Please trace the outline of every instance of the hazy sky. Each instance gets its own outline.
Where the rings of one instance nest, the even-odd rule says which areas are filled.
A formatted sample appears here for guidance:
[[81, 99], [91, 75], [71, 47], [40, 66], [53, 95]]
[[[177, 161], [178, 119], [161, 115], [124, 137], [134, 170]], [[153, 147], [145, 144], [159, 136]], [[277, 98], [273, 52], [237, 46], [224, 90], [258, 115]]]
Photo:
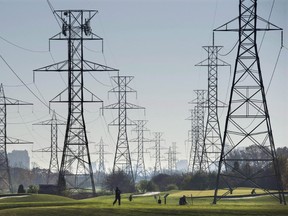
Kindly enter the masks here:
[[[193, 105], [187, 103], [195, 98], [194, 89], [207, 89], [207, 68], [193, 66], [207, 57], [207, 53], [201, 47], [212, 43], [212, 30], [230, 20], [238, 15], [238, 0], [119, 0], [50, 0], [55, 9], [95, 9], [99, 11], [91, 23], [93, 32], [104, 38], [104, 53], [101, 53], [101, 43], [87, 43], [83, 58], [119, 69], [121, 75], [130, 75], [135, 77], [130, 86], [139, 93], [129, 96], [130, 102], [146, 107], [146, 116], [143, 111], [132, 111], [128, 114], [131, 119], [146, 119], [151, 133], [147, 133], [147, 138], [153, 138], [152, 132], [163, 132], [163, 147], [169, 147], [173, 142], [177, 142], [178, 159], [187, 159], [187, 153], [191, 150], [185, 144], [191, 124], [186, 120]], [[67, 43], [59, 41], [51, 42], [51, 52], [48, 51], [48, 39], [58, 33], [60, 29], [48, 5], [46, 0], [0, 0], [0, 12], [1, 26], [0, 53], [19, 76], [37, 96], [48, 102], [67, 86], [67, 74], [51, 73], [36, 74], [36, 80], [33, 84], [33, 69], [67, 59]], [[8, 151], [15, 149], [28, 149], [32, 160], [42, 167], [48, 167], [49, 154], [32, 153], [33, 150], [50, 146], [50, 128], [46, 126], [33, 126], [31, 124], [51, 118], [47, 108], [36, 99], [1, 60], [0, 63], [1, 81], [4, 85], [6, 96], [34, 103], [33, 107], [8, 107], [8, 136], [34, 141], [34, 145], [26, 146], [9, 146]], [[267, 96], [268, 105], [276, 147], [286, 146], [288, 98], [287, 94], [288, 24], [288, 0], [276, 0], [272, 11], [273, 0], [258, 0], [258, 15], [268, 20], [271, 11], [270, 21], [284, 29], [284, 47], [281, 51], [278, 63]], [[113, 127], [108, 130], [107, 124], [116, 117], [117, 112], [107, 110], [102, 117], [99, 112], [100, 104], [86, 105], [85, 117], [89, 133], [90, 151], [96, 151], [95, 146], [102, 136], [111, 155], [107, 155], [107, 168], [112, 166], [117, 136], [117, 129]], [[258, 34], [261, 64], [266, 91], [271, 78], [281, 44], [280, 32], [266, 32], [262, 43], [263, 33]], [[84, 85], [104, 101], [104, 105], [116, 102], [114, 94], [108, 98], [107, 92], [112, 88], [109, 76], [117, 74], [109, 73], [95, 73], [96, 80], [87, 73]], [[219, 57], [232, 65], [232, 72], [227, 68], [219, 68], [219, 99], [227, 104], [236, 54], [236, 48], [229, 55]], [[224, 45], [221, 54], [229, 52], [237, 40], [237, 33], [216, 33], [216, 45]], [[67, 116], [67, 104], [52, 104], [52, 108], [65, 117]], [[219, 110], [221, 129], [225, 128], [223, 124], [227, 110]], [[59, 145], [62, 149], [65, 127], [61, 126], [59, 134]], [[153, 166], [154, 160], [147, 154], [145, 158], [148, 166]], [[130, 143], [130, 150], [136, 149], [136, 144]], [[136, 134], [129, 131], [128, 135], [132, 139]], [[97, 159], [97, 155], [92, 155], [93, 162]], [[164, 157], [168, 149], [162, 149]], [[162, 167], [167, 166], [167, 162], [163, 161]], [[152, 147], [152, 143], [145, 146]], [[152, 149], [150, 155], [154, 155]]]

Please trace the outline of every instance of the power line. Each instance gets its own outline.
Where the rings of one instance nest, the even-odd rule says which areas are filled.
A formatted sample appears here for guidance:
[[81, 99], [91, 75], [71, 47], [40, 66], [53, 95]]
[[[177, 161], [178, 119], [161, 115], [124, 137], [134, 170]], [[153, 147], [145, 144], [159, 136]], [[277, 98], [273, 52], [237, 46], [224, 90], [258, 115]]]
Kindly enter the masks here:
[[11, 71], [18, 79], [30, 92], [35, 97], [46, 107], [50, 110], [50, 107], [41, 99], [34, 93], [31, 89], [19, 76], [8, 63], [3, 57], [1, 54], [0, 57], [7, 66]]
[[277, 57], [275, 65], [273, 69], [272, 75], [269, 82], [266, 92], [266, 96], [268, 92], [272, 81], [273, 80], [277, 65], [278, 65], [278, 63], [280, 56], [283, 46], [281, 46]]
[[0, 39], [1, 39], [7, 43], [14, 46], [18, 48], [29, 52], [38, 53], [46, 53], [50, 51], [37, 50], [34, 50], [26, 48], [16, 44], [17, 43], [14, 43], [8, 40], [1, 36], [0, 35]]

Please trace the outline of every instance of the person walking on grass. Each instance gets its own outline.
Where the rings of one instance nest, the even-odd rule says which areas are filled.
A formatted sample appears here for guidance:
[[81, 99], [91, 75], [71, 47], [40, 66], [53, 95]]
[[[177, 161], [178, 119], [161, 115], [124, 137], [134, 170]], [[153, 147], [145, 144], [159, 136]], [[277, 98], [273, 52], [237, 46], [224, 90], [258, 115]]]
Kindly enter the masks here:
[[118, 187], [116, 187], [115, 192], [115, 201], [114, 199], [113, 206], [114, 206], [118, 199], [118, 204], [120, 207], [121, 203], [121, 192]]

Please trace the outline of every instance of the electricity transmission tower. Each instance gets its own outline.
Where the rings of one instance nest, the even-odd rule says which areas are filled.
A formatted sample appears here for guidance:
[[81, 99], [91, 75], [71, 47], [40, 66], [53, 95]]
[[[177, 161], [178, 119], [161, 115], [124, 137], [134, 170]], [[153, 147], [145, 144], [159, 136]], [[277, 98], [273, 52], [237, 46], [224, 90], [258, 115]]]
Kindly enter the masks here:
[[98, 156], [98, 168], [96, 172], [96, 184], [100, 185], [103, 190], [104, 184], [105, 174], [106, 170], [105, 163], [105, 156], [106, 154], [110, 154], [112, 153], [105, 152], [105, 146], [107, 146], [103, 141], [102, 137], [101, 137], [100, 141], [97, 145], [96, 143], [96, 147], [98, 147], [98, 151], [94, 152], [96, 153], [90, 153], [93, 154], [97, 154]]
[[174, 172], [177, 170], [177, 159], [176, 142], [172, 142], [172, 147], [171, 145], [168, 149], [168, 159], [167, 157], [168, 163], [168, 173], [172, 174]]
[[[222, 195], [218, 195], [218, 188], [223, 186], [232, 190], [242, 186], [257, 188], [262, 189], [264, 193], [269, 194], [280, 201], [282, 203], [286, 204], [285, 197], [283, 191], [272, 131], [265, 93], [256, 40], [258, 31], [262, 31], [283, 30], [257, 15], [257, 0], [239, 0], [239, 16], [236, 18], [215, 29], [214, 31], [237, 31], [239, 38], [238, 48], [231, 90], [227, 116], [222, 144], [222, 149], [219, 164], [217, 180], [213, 203], [216, 204], [217, 201], [230, 192], [228, 191]], [[253, 155], [247, 154], [240, 156], [233, 154], [238, 149], [243, 147], [258, 150]], [[267, 181], [279, 192], [275, 193], [271, 193], [272, 186], [267, 186]], [[231, 26], [234, 21], [238, 21], [238, 28]], [[264, 27], [259, 26], [260, 22], [266, 26]]]
[[97, 153], [95, 153], [99, 155], [98, 160], [98, 172], [101, 173], [105, 173], [106, 170], [105, 165], [105, 154], [110, 154], [106, 152], [105, 151], [105, 145], [102, 138], [101, 138], [100, 142], [97, 145], [99, 148]]
[[[206, 162], [205, 164], [205, 159], [202, 158], [206, 156], [203, 154], [204, 144], [204, 114], [205, 100], [205, 96], [206, 90], [195, 90], [195, 92], [197, 96], [196, 101], [196, 105], [194, 109], [194, 116], [193, 113], [191, 117], [193, 122], [194, 121], [195, 121], [194, 126], [194, 131], [192, 127], [192, 130], [191, 135], [192, 135], [196, 136], [195, 137], [191, 139], [195, 140], [195, 145], [193, 148], [193, 157], [192, 172], [198, 172], [196, 171], [202, 172], [207, 166]], [[192, 151], [192, 147], [191, 145], [191, 149]], [[190, 154], [191, 156], [191, 151]]]
[[[67, 41], [68, 49], [68, 59], [51, 65], [34, 70], [41, 72], [68, 72], [68, 87], [49, 102], [61, 102], [68, 103], [68, 111], [67, 124], [64, 143], [63, 153], [60, 167], [58, 183], [60, 193], [66, 189], [77, 192], [84, 188], [92, 187], [93, 196], [96, 193], [90, 156], [86, 131], [86, 127], [84, 117], [84, 103], [103, 102], [85, 87], [84, 82], [84, 72], [89, 72], [118, 71], [118, 70], [96, 63], [84, 59], [84, 41], [102, 41], [103, 39], [92, 32], [90, 24], [93, 17], [97, 14], [98, 10], [55, 10], [54, 15], [60, 22], [62, 26], [62, 31], [49, 39], [54, 40]], [[66, 99], [63, 94], [66, 93]]]
[[127, 102], [127, 93], [133, 93], [137, 91], [128, 86], [131, 81], [134, 77], [130, 76], [112, 76], [111, 78], [117, 86], [108, 92], [110, 93], [117, 93], [118, 101], [115, 103], [107, 106], [103, 108], [108, 109], [118, 109], [118, 117], [109, 124], [109, 126], [118, 126], [118, 134], [115, 154], [113, 166], [113, 173], [121, 170], [130, 176], [133, 182], [135, 182], [132, 169], [131, 158], [129, 147], [127, 132], [127, 126], [134, 126], [136, 123], [129, 119], [127, 115], [127, 110], [136, 109], [144, 109], [144, 108], [131, 103]]
[[[194, 163], [194, 159], [196, 159], [198, 158], [194, 155], [198, 155], [199, 157], [198, 150], [198, 145], [196, 145], [196, 139], [197, 135], [196, 126], [196, 109], [192, 109], [190, 110], [191, 114], [190, 117], [189, 117], [185, 120], [190, 120], [191, 122], [191, 128], [188, 132], [188, 143], [190, 143], [190, 151], [188, 161], [188, 172], [194, 173], [194, 167], [196, 163]], [[199, 160], [198, 160], [199, 162], [201, 161]]]
[[218, 66], [230, 66], [229, 64], [223, 61], [218, 57], [218, 53], [222, 48], [222, 46], [214, 46], [214, 40], [212, 46], [202, 46], [208, 52], [208, 58], [195, 65], [198, 66], [203, 66], [208, 67], [208, 109], [207, 120], [204, 134], [203, 151], [202, 150], [203, 158], [203, 164], [206, 164], [207, 171], [210, 172], [211, 169], [215, 171], [218, 167], [219, 159], [221, 152], [221, 148], [222, 140], [218, 116]]
[[50, 147], [45, 148], [33, 151], [34, 152], [49, 152], [50, 154], [50, 160], [48, 173], [47, 178], [47, 184], [52, 183], [56, 183], [52, 180], [54, 180], [52, 177], [53, 172], [54, 174], [59, 172], [58, 153], [63, 151], [58, 147], [58, 125], [66, 125], [66, 123], [64, 121], [58, 120], [56, 115], [55, 111], [53, 111], [52, 118], [48, 120], [33, 124], [34, 125], [48, 125], [50, 126], [51, 134], [51, 143]]
[[10, 173], [10, 169], [8, 161], [7, 152], [7, 145], [12, 144], [32, 144], [32, 142], [28, 142], [23, 140], [12, 138], [7, 136], [7, 106], [13, 106], [28, 105], [32, 105], [32, 103], [28, 103], [23, 101], [18, 100], [7, 97], [5, 95], [4, 89], [2, 84], [1, 82], [0, 89], [0, 190], [3, 194], [8, 192], [12, 193], [13, 191]]
[[162, 173], [161, 162], [161, 150], [160, 152], [161, 148], [161, 141], [164, 141], [160, 138], [162, 137], [163, 133], [159, 132], [155, 132], [154, 134], [155, 150], [155, 158], [154, 175], [156, 175]]
[[168, 173], [171, 174], [172, 174], [173, 170], [173, 154], [171, 146], [169, 146], [168, 151], [167, 155], [168, 153], [168, 160], [167, 158], [168, 164]]
[[175, 171], [177, 170], [177, 147], [176, 143], [177, 144], [176, 142], [172, 142], [172, 170]]
[[131, 142], [137, 142], [137, 159], [135, 175], [135, 182], [139, 176], [139, 178], [143, 178], [146, 180], [147, 178], [145, 166], [144, 157], [144, 143], [146, 142], [150, 142], [152, 141], [144, 137], [144, 132], [149, 130], [144, 126], [146, 125], [148, 121], [146, 120], [135, 120], [136, 126], [133, 130], [134, 131], [137, 133], [137, 137], [136, 138], [131, 140]]

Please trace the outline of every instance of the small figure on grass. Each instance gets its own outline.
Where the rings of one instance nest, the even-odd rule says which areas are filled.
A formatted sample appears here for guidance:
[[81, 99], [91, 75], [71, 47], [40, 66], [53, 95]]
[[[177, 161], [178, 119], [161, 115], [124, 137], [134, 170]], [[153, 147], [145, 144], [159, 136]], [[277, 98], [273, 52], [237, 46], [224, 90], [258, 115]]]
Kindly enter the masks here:
[[121, 192], [118, 187], [116, 187], [115, 192], [115, 201], [114, 199], [113, 206], [114, 206], [118, 199], [118, 204], [120, 207], [121, 203]]
[[251, 192], [251, 195], [255, 195], [256, 193], [255, 188], [253, 188]]
[[179, 200], [179, 205], [187, 205], [186, 197], [184, 194]]
[[160, 195], [159, 196], [159, 197], [157, 201], [158, 204], [161, 204], [162, 203]]
[[131, 193], [130, 196], [129, 195], [128, 199], [130, 202], [133, 200], [133, 195]]

